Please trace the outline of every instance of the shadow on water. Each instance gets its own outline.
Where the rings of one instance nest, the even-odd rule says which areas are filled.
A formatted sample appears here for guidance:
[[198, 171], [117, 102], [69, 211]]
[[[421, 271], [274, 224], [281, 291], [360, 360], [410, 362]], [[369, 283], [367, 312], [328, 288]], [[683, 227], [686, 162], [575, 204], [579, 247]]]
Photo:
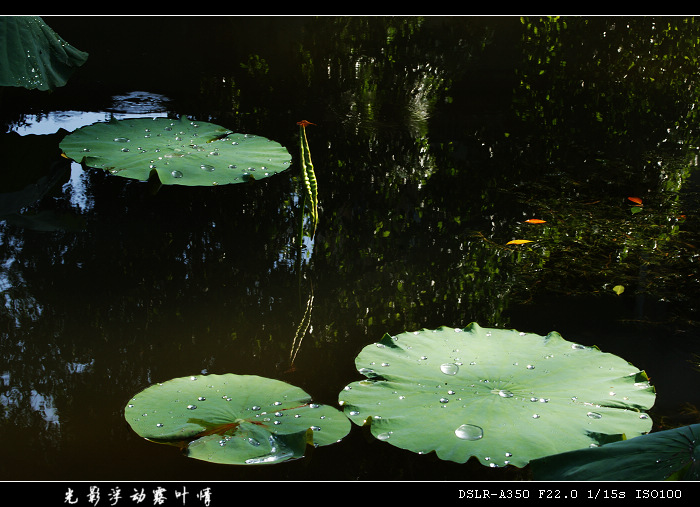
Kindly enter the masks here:
[[[5, 174], [32, 174], [31, 178], [2, 188], [9, 193], [39, 186], [40, 195], [4, 215], [0, 230], [0, 289], [5, 303], [0, 316], [1, 433], [5, 442], [0, 474], [4, 479], [347, 480], [528, 479], [528, 470], [491, 470], [474, 463], [456, 464], [394, 448], [354, 428], [347, 438], [302, 460], [269, 467], [227, 467], [181, 458], [172, 447], [156, 445], [136, 437], [122, 418], [128, 398], [153, 383], [192, 374], [217, 373], [255, 374], [287, 381], [309, 392], [317, 402], [336, 405], [339, 390], [358, 377], [354, 356], [385, 333], [477, 323], [545, 334], [555, 329], [568, 339], [615, 353], [648, 372], [657, 389], [655, 429], [694, 422], [700, 402], [694, 393], [673, 388], [698, 383], [697, 275], [696, 84], [684, 70], [700, 56], [667, 26], [697, 40], [698, 28], [681, 20], [631, 18], [623, 31], [621, 18], [570, 19], [566, 30], [556, 31], [556, 21], [521, 22], [520, 18], [59, 18], [45, 20], [70, 43], [91, 55], [66, 86], [46, 95], [10, 88], [2, 93], [4, 138], [10, 146], [31, 143], [3, 167]], [[295, 169], [252, 184], [202, 188], [164, 186], [153, 196], [144, 184], [66, 163], [57, 181], [47, 178], [61, 159], [57, 144], [66, 132], [111, 116], [185, 116], [264, 136], [284, 144], [298, 163], [298, 120], [315, 122], [307, 131], [319, 188], [319, 222], [315, 235], [297, 249], [300, 179]], [[206, 46], [178, 42], [185, 33], [205, 35]], [[643, 205], [637, 213], [629, 196], [641, 197]], [[300, 343], [296, 333], [303, 321], [307, 330]], [[656, 66], [660, 54], [669, 64], [665, 70]], [[530, 240], [526, 245], [507, 245], [513, 239]], [[638, 56], [648, 65], [630, 66]]]

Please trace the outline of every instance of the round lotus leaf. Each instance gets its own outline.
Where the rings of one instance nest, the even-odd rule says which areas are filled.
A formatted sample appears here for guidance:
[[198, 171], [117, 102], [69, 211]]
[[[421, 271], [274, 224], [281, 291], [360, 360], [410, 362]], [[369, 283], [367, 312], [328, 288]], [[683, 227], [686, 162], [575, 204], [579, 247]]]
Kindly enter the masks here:
[[543, 336], [510, 330], [488, 329], [471, 324], [463, 330], [444, 327], [384, 337], [380, 342], [366, 346], [356, 358], [356, 368], [368, 379], [349, 384], [339, 395], [340, 402], [349, 418], [358, 425], [369, 424], [375, 437], [398, 447], [421, 453], [435, 451], [439, 458], [462, 463], [474, 456], [486, 466], [524, 466], [532, 459], [645, 434], [651, 429], [652, 421], [644, 411], [654, 405], [655, 393], [645, 373], [615, 355], [567, 341], [555, 332]]
[[135, 432], [145, 438], [156, 442], [176, 445], [184, 449], [186, 456], [212, 462], [230, 464], [269, 464], [302, 457], [307, 445], [321, 446], [334, 443], [345, 437], [352, 425], [341, 411], [329, 406], [313, 403], [308, 394], [299, 388], [277, 380], [249, 375], [224, 374], [178, 378], [146, 388], [131, 399], [125, 409], [125, 418]]
[[102, 169], [119, 176], [145, 181], [155, 173], [162, 184], [174, 184], [190, 186], [207, 186], [238, 183], [265, 178], [288, 169], [291, 163], [291, 156], [285, 147], [264, 137], [233, 132], [215, 124], [190, 120], [184, 117], [177, 120], [162, 118], [136, 118], [94, 123], [76, 130], [66, 136], [59, 146], [68, 158], [92, 168]]

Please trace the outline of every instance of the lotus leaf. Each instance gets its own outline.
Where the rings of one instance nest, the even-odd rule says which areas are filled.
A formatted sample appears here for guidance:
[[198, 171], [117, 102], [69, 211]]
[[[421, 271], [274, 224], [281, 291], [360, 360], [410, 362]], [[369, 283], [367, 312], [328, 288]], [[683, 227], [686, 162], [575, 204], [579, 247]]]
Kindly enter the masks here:
[[59, 145], [66, 156], [89, 167], [107, 170], [112, 174], [144, 181], [156, 174], [162, 184], [174, 184], [190, 186], [209, 186], [244, 182], [266, 178], [289, 168], [291, 161], [290, 153], [281, 145], [264, 137], [247, 134], [236, 133], [215, 124], [190, 120], [184, 117], [177, 120], [162, 118], [136, 118], [94, 123], [78, 129], [65, 137]]
[[229, 464], [269, 464], [302, 457], [307, 443], [319, 446], [331, 444], [342, 439], [349, 431], [351, 424], [342, 412], [332, 407], [313, 403], [308, 394], [299, 388], [277, 380], [250, 375], [223, 374], [178, 378], [151, 386], [137, 394], [125, 407], [125, 418], [137, 434], [151, 441], [176, 445], [183, 448], [187, 456], [206, 461]]
[[356, 368], [368, 379], [349, 384], [338, 396], [346, 414], [356, 425], [368, 424], [375, 437], [398, 447], [421, 453], [435, 451], [439, 458], [462, 463], [474, 455], [483, 465], [523, 467], [532, 459], [645, 434], [651, 429], [652, 421], [644, 411], [654, 404], [655, 394], [646, 374], [617, 356], [564, 340], [556, 331], [544, 336], [515, 331], [483, 328], [474, 323], [462, 330], [447, 327], [403, 333], [393, 337], [386, 334], [380, 342], [366, 346], [356, 358]]
[[612, 481], [616, 480], [631, 481], [690, 480], [700, 480], [700, 423], [694, 425], [652, 433], [628, 440], [611, 443], [600, 447], [573, 451], [539, 459], [531, 462], [535, 479], [540, 480], [601, 480]]
[[0, 86], [14, 86], [45, 91], [64, 86], [77, 67], [83, 65], [88, 57], [87, 53], [79, 50], [69, 44], [50, 28], [39, 16], [0, 16], [0, 73]]

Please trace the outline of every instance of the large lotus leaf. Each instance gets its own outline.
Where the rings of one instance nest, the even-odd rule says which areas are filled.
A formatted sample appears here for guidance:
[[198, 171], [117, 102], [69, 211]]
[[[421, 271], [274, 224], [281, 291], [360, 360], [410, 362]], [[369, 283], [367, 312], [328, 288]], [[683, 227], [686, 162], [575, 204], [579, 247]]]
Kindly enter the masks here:
[[291, 161], [290, 153], [281, 145], [264, 137], [247, 134], [235, 133], [223, 127], [210, 123], [190, 120], [183, 116], [178, 120], [163, 118], [136, 118], [97, 123], [80, 128], [65, 137], [60, 146], [66, 156], [89, 167], [103, 169], [120, 176], [145, 181], [155, 172], [162, 184], [174, 184], [190, 186], [209, 186], [245, 182], [268, 177], [289, 168]]
[[340, 440], [349, 432], [350, 422], [341, 411], [329, 406], [312, 403], [309, 395], [299, 388], [277, 380], [249, 375], [224, 374], [178, 378], [151, 386], [136, 395], [125, 408], [125, 418], [136, 433], [145, 438], [160, 443], [168, 443], [184, 448], [187, 456], [211, 462], [230, 464], [269, 464], [302, 457], [307, 443], [319, 446], [331, 444]]
[[398, 447], [422, 453], [435, 451], [439, 458], [462, 463], [475, 455], [483, 465], [500, 466], [509, 464], [521, 467], [536, 458], [641, 435], [651, 430], [652, 421], [644, 411], [653, 405], [656, 396], [645, 374], [617, 356], [567, 341], [555, 332], [543, 336], [509, 330], [487, 329], [472, 323], [463, 330], [444, 327], [384, 337], [380, 342], [365, 347], [356, 358], [356, 367], [368, 379], [351, 383], [338, 396], [346, 414], [356, 424], [370, 424], [373, 436]]
[[531, 464], [535, 480], [604, 480], [609, 481], [622, 480], [627, 481], [700, 480], [700, 423], [689, 426], [653, 433], [628, 440], [615, 442], [600, 447], [577, 450], [534, 460]]

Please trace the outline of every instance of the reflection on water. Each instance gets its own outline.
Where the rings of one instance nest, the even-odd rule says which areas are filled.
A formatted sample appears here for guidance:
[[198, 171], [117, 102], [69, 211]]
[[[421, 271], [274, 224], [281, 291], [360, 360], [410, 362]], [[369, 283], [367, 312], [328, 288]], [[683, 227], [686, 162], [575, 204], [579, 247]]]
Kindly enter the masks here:
[[[336, 404], [339, 390], [358, 377], [353, 359], [362, 347], [388, 333], [477, 322], [484, 327], [509, 327], [544, 334], [555, 329], [568, 339], [618, 354], [649, 373], [657, 387], [660, 410], [670, 416], [681, 403], [700, 403], [666, 387], [698, 380], [689, 357], [698, 352], [695, 189], [694, 91], [669, 78], [661, 95], [648, 74], [631, 97], [620, 92], [620, 76], [607, 76], [595, 63], [604, 57], [621, 67], [620, 39], [600, 38], [599, 24], [574, 23], [549, 45], [533, 44], [532, 29], [518, 19], [460, 18], [302, 18], [291, 21], [218, 19], [207, 30], [227, 51], [225, 62], [209, 54], [182, 73], [183, 54], [160, 53], [163, 81], [147, 88], [129, 62], [107, 58], [112, 49], [89, 23], [73, 27], [69, 19], [57, 19], [56, 30], [92, 55], [93, 63], [49, 99], [52, 106], [36, 113], [32, 96], [24, 96], [23, 114], [5, 119], [7, 129], [34, 143], [67, 131], [110, 118], [184, 115], [277, 140], [297, 157], [299, 120], [315, 122], [306, 130], [319, 186], [319, 222], [316, 234], [299, 236], [301, 183], [297, 167], [264, 181], [212, 188], [164, 187], [152, 195], [144, 185], [71, 164], [63, 179], [0, 224], [0, 290], [5, 304], [0, 315], [0, 432], [7, 440], [0, 476], [9, 478], [310, 479], [499, 479], [520, 474], [458, 465], [366, 443], [357, 431], [304, 464], [230, 470], [181, 458], [174, 448], [143, 445], [124, 423], [122, 410], [129, 398], [152, 383], [192, 374], [231, 373], [262, 375], [296, 384], [322, 403]], [[107, 94], [100, 83], [106, 66], [125, 81]], [[249, 35], [265, 27], [284, 35], [284, 46]], [[140, 39], [135, 56], [157, 45], [158, 29]], [[645, 20], [638, 20], [624, 36], [647, 40]], [[627, 196], [643, 198], [643, 212], [631, 213]], [[581, 71], [596, 85], [579, 94]], [[24, 162], [45, 175], [47, 161]], [[195, 19], [191, 27], [207, 28], [207, 19]], [[569, 49], [584, 40], [589, 53]], [[513, 238], [533, 241], [524, 245], [506, 245]], [[528, 218], [545, 219], [545, 224], [525, 223]], [[624, 284], [621, 297], [611, 289]], [[547, 59], [538, 52], [553, 48]]]
[[39, 114], [24, 114], [20, 120], [9, 126], [9, 131], [14, 131], [21, 135], [40, 135], [57, 133], [60, 129], [71, 132], [79, 128], [93, 123], [109, 121], [112, 117], [117, 119], [145, 117], [149, 118], [162, 117], [167, 117], [167, 109], [168, 97], [162, 95], [138, 91], [112, 97], [112, 104], [104, 111], [50, 111]]

